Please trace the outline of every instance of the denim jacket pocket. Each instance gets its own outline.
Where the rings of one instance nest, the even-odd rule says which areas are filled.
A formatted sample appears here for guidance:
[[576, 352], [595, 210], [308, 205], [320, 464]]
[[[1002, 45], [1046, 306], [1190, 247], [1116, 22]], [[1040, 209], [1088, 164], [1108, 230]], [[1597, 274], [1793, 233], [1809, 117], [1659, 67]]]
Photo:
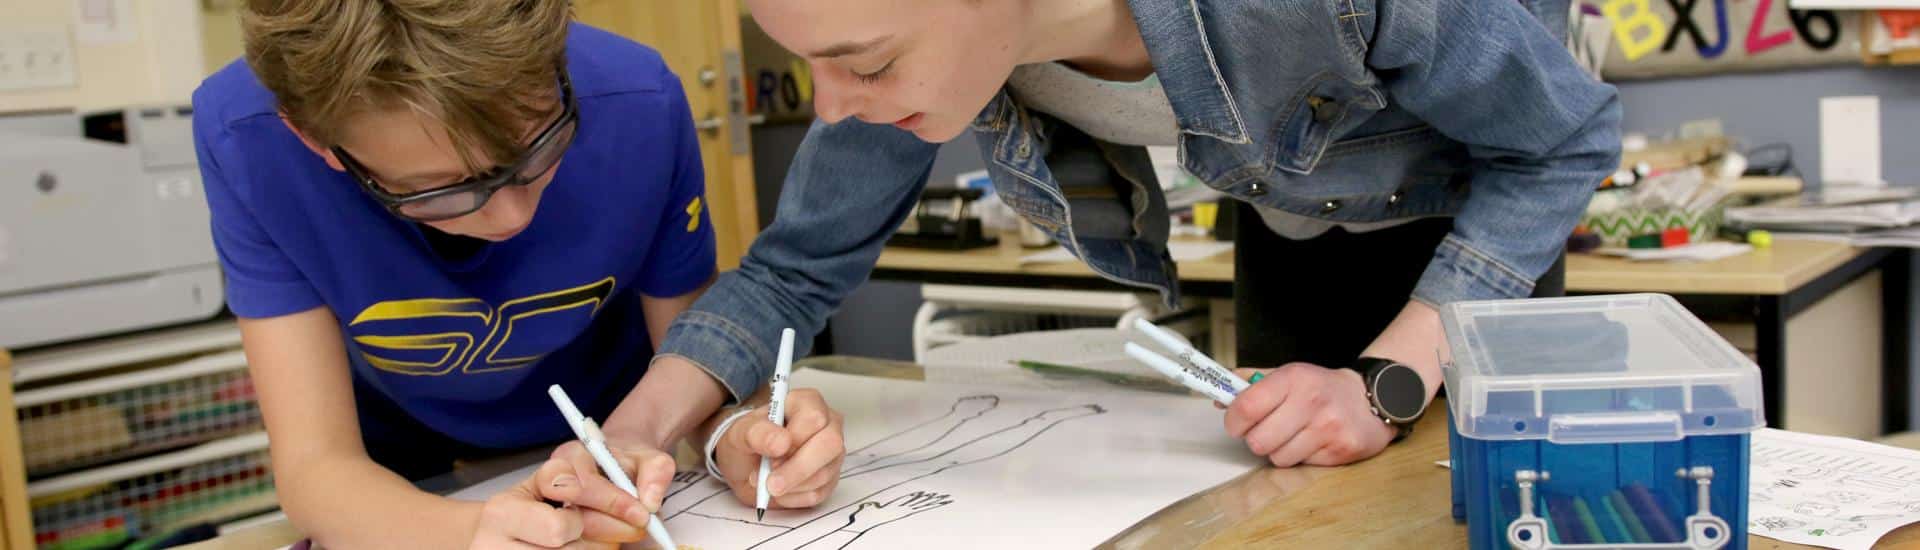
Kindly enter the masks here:
[[1365, 116], [1349, 116], [1357, 113], [1368, 113], [1386, 108], [1385, 97], [1375, 89], [1356, 85], [1324, 73], [1311, 79], [1280, 110], [1280, 117], [1275, 121], [1273, 165], [1282, 170], [1298, 174], [1311, 174], [1333, 141], [1367, 120]]

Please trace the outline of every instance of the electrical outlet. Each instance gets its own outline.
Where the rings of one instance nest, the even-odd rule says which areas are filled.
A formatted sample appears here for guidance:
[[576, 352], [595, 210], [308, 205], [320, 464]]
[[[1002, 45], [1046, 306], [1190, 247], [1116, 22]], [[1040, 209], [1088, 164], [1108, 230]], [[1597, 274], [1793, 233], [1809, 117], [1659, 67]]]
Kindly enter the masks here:
[[0, 29], [0, 90], [11, 90], [72, 87], [76, 84], [74, 50], [71, 39], [64, 27]]
[[1824, 183], [1833, 184], [1848, 183], [1874, 185], [1885, 185], [1882, 175], [1882, 141], [1879, 97], [1875, 96], [1852, 96], [1848, 97], [1824, 97], [1820, 99], [1821, 178]]

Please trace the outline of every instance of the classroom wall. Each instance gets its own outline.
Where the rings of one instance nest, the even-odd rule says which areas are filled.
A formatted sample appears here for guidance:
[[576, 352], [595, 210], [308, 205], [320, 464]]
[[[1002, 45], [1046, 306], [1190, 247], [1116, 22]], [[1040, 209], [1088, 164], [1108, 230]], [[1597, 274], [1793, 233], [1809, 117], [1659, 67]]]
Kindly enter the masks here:
[[[201, 41], [200, 0], [139, 0], [123, 3], [131, 7], [137, 33], [132, 41], [103, 44], [85, 44], [75, 40], [73, 46], [77, 85], [71, 88], [0, 91], [0, 112], [51, 109], [98, 110], [133, 104], [185, 103], [205, 73]], [[55, 25], [72, 33], [76, 2], [69, 0], [0, 0], [0, 33], [13, 27], [46, 28]]]
[[1797, 165], [1810, 182], [1820, 178], [1819, 103], [1820, 97], [1862, 95], [1880, 96], [1884, 179], [1896, 184], [1920, 185], [1920, 155], [1911, 154], [1920, 143], [1920, 99], [1920, 67], [1864, 69], [1857, 66], [1775, 73], [1729, 74], [1694, 78], [1617, 82], [1625, 107], [1624, 127], [1628, 132], [1670, 133], [1683, 121], [1707, 118], [1721, 119], [1727, 132], [1749, 146], [1781, 142], [1791, 144]]

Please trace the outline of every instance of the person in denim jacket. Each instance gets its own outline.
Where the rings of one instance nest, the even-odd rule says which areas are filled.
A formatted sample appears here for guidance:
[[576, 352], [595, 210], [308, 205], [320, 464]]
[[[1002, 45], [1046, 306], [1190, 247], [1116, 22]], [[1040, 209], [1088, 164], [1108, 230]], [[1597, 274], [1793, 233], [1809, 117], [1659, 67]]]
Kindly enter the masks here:
[[1360, 374], [1340, 366], [1362, 355], [1413, 365], [1431, 394], [1440, 387], [1443, 338], [1437, 309], [1458, 301], [1556, 294], [1564, 243], [1594, 188], [1618, 166], [1621, 107], [1614, 89], [1586, 74], [1562, 45], [1568, 5], [1562, 0], [748, 0], [753, 16], [772, 38], [811, 64], [818, 117], [793, 160], [775, 218], [734, 272], [724, 275], [671, 329], [658, 361], [689, 361], [720, 377], [736, 399], [763, 382], [782, 326], [817, 333], [843, 298], [867, 279], [889, 235], [911, 211], [941, 144], [969, 133], [977, 140], [1000, 198], [1028, 221], [1049, 234], [1104, 278], [1180, 302], [1175, 266], [1167, 252], [1169, 211], [1143, 145], [1177, 146], [1183, 169], [1240, 203], [1238, 310], [1263, 316], [1275, 332], [1243, 343], [1242, 364], [1281, 364], [1237, 399], [1225, 416], [1226, 431], [1278, 466], [1344, 464], [1374, 456], [1394, 440], [1395, 430], [1372, 414]]

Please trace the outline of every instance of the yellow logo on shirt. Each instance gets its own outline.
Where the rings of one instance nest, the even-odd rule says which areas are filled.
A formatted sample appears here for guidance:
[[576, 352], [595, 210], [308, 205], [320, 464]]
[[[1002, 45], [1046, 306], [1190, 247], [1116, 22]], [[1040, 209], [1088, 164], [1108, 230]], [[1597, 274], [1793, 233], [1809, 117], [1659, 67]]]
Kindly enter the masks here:
[[[542, 318], [565, 320], [561, 316], [572, 315], [591, 319], [612, 294], [617, 284], [615, 278], [608, 277], [594, 283], [508, 301], [496, 308], [478, 299], [417, 299], [380, 302], [366, 308], [348, 324], [364, 358], [374, 367], [403, 375], [440, 376], [458, 369], [468, 374], [517, 369], [537, 361], [544, 353], [525, 353], [526, 345], [512, 345], [516, 325], [521, 327]], [[417, 332], [411, 334], [379, 335], [380, 329], [389, 327]]]
[[690, 218], [686, 227], [686, 232], [691, 233], [695, 232], [698, 228], [700, 224], [700, 213], [703, 208], [701, 197], [695, 197], [687, 206], [685, 210]]

